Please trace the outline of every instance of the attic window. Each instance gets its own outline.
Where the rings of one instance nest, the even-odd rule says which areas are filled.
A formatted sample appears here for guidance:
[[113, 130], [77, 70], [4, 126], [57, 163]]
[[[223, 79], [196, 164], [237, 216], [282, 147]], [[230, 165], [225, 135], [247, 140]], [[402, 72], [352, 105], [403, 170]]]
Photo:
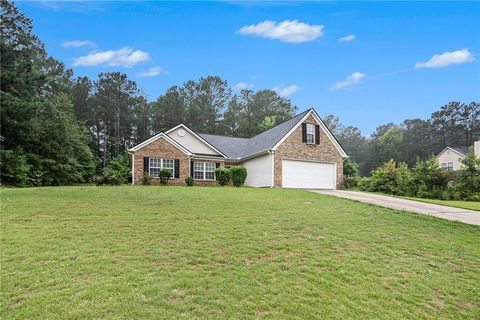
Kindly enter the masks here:
[[314, 144], [315, 142], [315, 125], [313, 124], [306, 124], [306, 142], [309, 144]]

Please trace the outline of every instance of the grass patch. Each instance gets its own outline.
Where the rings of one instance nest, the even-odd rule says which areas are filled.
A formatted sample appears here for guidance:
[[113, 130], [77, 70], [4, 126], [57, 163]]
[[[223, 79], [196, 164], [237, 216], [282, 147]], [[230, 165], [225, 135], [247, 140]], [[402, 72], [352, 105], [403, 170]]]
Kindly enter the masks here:
[[16, 189], [1, 189], [1, 292], [0, 315], [2, 319], [48, 318], [53, 319], [79, 318], [228, 319], [260, 318], [271, 319], [323, 319], [480, 318], [480, 227], [473, 226], [302, 191], [279, 189], [121, 186], [117, 187], [71, 187]]
[[429, 203], [442, 205], [446, 206], [455, 207], [472, 210], [476, 211], [480, 211], [480, 202], [468, 201], [443, 200], [431, 199], [418, 198], [408, 197], [401, 197], [406, 199], [419, 201]]

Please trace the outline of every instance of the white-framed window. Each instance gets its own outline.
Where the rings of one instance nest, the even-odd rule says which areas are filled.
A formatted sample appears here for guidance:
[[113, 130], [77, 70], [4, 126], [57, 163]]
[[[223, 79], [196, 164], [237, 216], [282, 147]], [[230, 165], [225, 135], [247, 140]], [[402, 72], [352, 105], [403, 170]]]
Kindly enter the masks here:
[[309, 144], [314, 144], [315, 142], [315, 125], [313, 124], [306, 124], [306, 142]]
[[160, 170], [165, 169], [171, 171], [171, 177], [174, 177], [174, 160], [172, 159], [151, 158], [150, 158], [149, 159], [149, 175], [152, 177], [158, 177], [159, 175]]
[[194, 164], [194, 174], [193, 178], [197, 180], [215, 180], [215, 171], [216, 167], [215, 163], [207, 162], [199, 162], [195, 161]]
[[446, 162], [448, 163], [443, 163], [441, 164], [442, 168], [448, 171], [453, 171], [453, 162]]

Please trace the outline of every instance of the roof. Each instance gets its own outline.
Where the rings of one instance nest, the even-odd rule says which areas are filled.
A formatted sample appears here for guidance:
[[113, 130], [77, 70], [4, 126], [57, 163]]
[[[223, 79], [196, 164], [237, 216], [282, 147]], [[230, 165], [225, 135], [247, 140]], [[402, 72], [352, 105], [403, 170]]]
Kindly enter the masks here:
[[278, 125], [253, 137], [249, 139], [224, 136], [207, 134], [198, 134], [211, 144], [215, 146], [229, 157], [239, 159], [248, 157], [268, 150], [273, 148], [297, 123], [301, 121], [306, 114], [313, 109], [309, 109]]
[[464, 155], [467, 155], [469, 151], [469, 148], [467, 147], [453, 147], [451, 148], [458, 152]]

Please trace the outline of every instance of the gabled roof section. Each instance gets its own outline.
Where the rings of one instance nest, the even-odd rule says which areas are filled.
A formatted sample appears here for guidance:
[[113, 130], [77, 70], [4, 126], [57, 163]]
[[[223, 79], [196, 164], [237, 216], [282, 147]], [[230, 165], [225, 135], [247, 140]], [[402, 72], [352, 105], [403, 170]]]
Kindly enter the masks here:
[[224, 157], [227, 158], [228, 156], [220, 150], [214, 145], [212, 144], [203, 137], [200, 135], [196, 133], [185, 125], [184, 124], [180, 124], [175, 127], [165, 132], [167, 135], [173, 131], [179, 128], [182, 128], [197, 138], [203, 143], [216, 152], [217, 152]]
[[437, 156], [438, 157], [444, 153], [445, 151], [450, 150], [458, 154], [463, 157], [464, 157], [468, 154], [469, 150], [469, 148], [467, 147], [460, 148], [456, 147], [448, 147], [448, 146], [444, 148]]
[[162, 132], [141, 143], [127, 150], [130, 152], [134, 152], [155, 141], [161, 138], [165, 139], [168, 142], [187, 155], [193, 155], [190, 151], [174, 140], [164, 133]]
[[237, 159], [241, 158], [248, 143], [250, 139], [225, 136], [208, 134], [198, 134], [203, 138], [211, 144], [216, 146], [220, 150], [230, 158]]

